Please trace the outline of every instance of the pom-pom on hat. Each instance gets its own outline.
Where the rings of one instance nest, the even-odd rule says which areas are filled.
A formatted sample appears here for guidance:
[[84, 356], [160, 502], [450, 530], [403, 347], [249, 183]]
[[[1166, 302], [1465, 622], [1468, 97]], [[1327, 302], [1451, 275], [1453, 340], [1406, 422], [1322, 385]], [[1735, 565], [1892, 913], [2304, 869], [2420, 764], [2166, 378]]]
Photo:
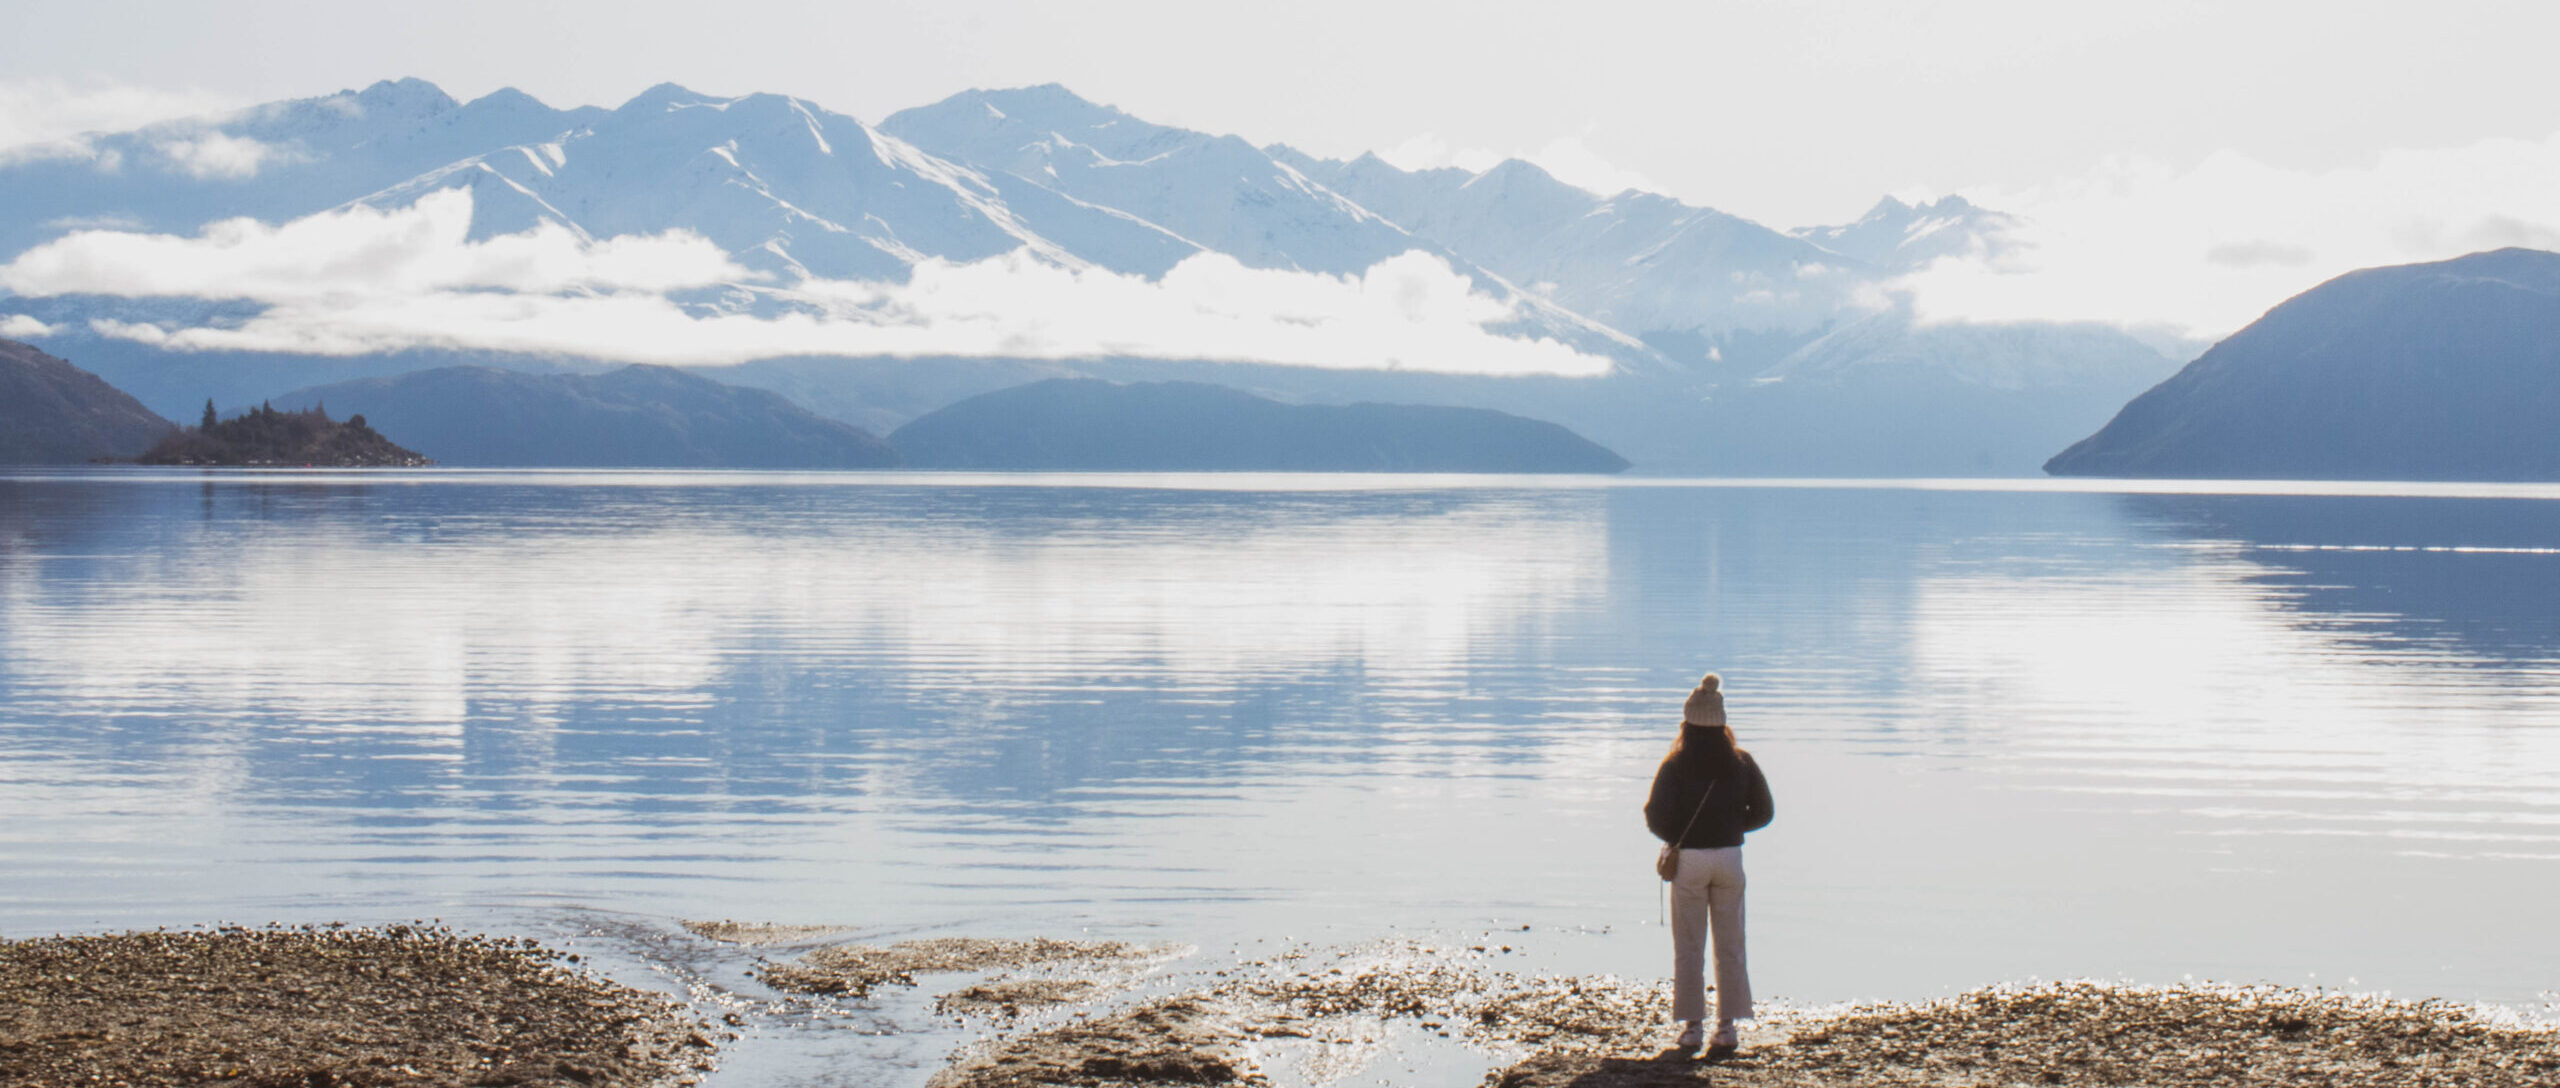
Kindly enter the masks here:
[[1684, 703], [1683, 724], [1707, 726], [1721, 726], [1727, 724], [1722, 696], [1720, 690], [1720, 675], [1708, 672]]

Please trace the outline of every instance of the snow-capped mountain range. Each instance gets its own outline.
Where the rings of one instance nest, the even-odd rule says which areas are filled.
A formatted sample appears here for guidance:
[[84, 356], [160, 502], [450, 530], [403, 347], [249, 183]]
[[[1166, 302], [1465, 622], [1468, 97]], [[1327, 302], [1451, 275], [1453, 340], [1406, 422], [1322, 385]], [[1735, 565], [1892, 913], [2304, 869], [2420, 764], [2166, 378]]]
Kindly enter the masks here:
[[[218, 349], [256, 308], [195, 287], [182, 300], [46, 287], [29, 253], [63, 267], [66, 235], [197, 236], [214, 222], [243, 216], [267, 224], [419, 207], [432, 194], [467, 191], [471, 242], [553, 230], [589, 247], [672, 234], [709, 243], [728, 272], [685, 281], [669, 294], [694, 314], [775, 317], [832, 305], [808, 285], [903, 283], [925, 270], [992, 261], [1161, 284], [1196, 257], [1355, 285], [1402, 260], [1438, 261], [1463, 281], [1483, 332], [1605, 362], [1608, 379], [1699, 405], [1729, 404], [1773, 383], [1857, 382], [1860, 366], [1908, 363], [1916, 330], [1889, 293], [1894, 279], [1934, 259], [1995, 251], [2010, 220], [1952, 197], [1916, 207], [1889, 198], [1856, 223], [1786, 232], [1653, 193], [1586, 193], [1516, 159], [1484, 171], [1400, 169], [1370, 154], [1344, 162], [1148, 122], [1053, 86], [964, 93], [870, 123], [783, 95], [713, 96], [662, 84], [615, 108], [555, 109], [511, 89], [461, 103], [424, 81], [405, 80], [208, 118], [0, 153], [0, 262], [0, 335], [51, 334], [59, 354], [165, 358]], [[2111, 329], [2056, 325], [1988, 354], [1925, 350], [1933, 378], [2008, 395], [2047, 386], [2123, 398], [2175, 367]], [[1356, 374], [1290, 376], [1285, 367], [1249, 367], [1265, 389], [1317, 400], [1355, 395]], [[1218, 355], [1139, 347], [1051, 355], [1049, 367], [1092, 373], [1110, 355], [1173, 363]], [[396, 346], [577, 357], [575, 347], [455, 338]], [[1005, 351], [925, 348], [879, 351], [903, 357], [1005, 355]], [[1452, 377], [1450, 400], [1517, 400]], [[189, 343], [162, 333], [193, 324], [218, 338]], [[767, 356], [825, 355], [778, 344]], [[1607, 440], [1608, 425], [1577, 424]]]

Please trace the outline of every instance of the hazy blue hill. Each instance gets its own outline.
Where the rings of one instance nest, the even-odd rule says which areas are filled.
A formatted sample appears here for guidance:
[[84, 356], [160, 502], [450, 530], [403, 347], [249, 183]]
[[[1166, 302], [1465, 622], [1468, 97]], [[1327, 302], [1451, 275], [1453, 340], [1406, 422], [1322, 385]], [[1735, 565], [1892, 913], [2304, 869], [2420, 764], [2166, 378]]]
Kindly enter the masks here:
[[317, 386], [277, 399], [295, 407], [324, 404], [332, 410], [357, 413], [443, 464], [463, 466], [778, 468], [874, 468], [895, 465], [896, 453], [872, 433], [810, 413], [773, 392], [731, 386], [666, 367], [633, 366], [597, 375], [538, 375], [478, 366], [459, 366]]
[[1899, 310], [1843, 325], [1750, 377], [1725, 383], [1702, 404], [1705, 421], [1692, 441], [1709, 471], [1729, 475], [1965, 476], [2030, 474], [2054, 449], [2097, 426], [2131, 397], [2175, 371], [2178, 363], [2115, 329], [2099, 325], [1922, 323]]
[[2054, 475], [2267, 478], [2560, 480], [2560, 277], [2560, 254], [2506, 248], [2441, 262], [2369, 269], [2340, 276], [2278, 306], [2121, 410], [2104, 428], [2053, 457], [2044, 468]]
[[1627, 468], [1626, 460], [1558, 425], [1485, 409], [1390, 404], [1290, 405], [1226, 387], [1195, 382], [1114, 383], [1090, 379], [1052, 379], [976, 396], [918, 418], [892, 434], [891, 441], [911, 465], [931, 468], [1132, 471], [1254, 470], [1539, 473], [1613, 473]]
[[176, 427], [99, 377], [25, 343], [0, 338], [0, 464], [47, 464], [80, 463], [103, 458], [132, 459]]

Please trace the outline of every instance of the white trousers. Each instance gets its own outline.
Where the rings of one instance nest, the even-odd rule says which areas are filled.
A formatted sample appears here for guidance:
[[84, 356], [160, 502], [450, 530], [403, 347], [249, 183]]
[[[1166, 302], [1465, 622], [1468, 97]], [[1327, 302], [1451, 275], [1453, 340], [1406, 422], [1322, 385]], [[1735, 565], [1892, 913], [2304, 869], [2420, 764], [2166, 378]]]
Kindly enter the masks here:
[[1738, 1020], [1752, 1017], [1752, 996], [1746, 962], [1744, 908], [1745, 879], [1740, 846], [1723, 848], [1682, 850], [1678, 871], [1671, 888], [1671, 923], [1675, 955], [1673, 1020], [1703, 1020], [1705, 1008], [1703, 970], [1709, 934], [1712, 929], [1718, 1020]]

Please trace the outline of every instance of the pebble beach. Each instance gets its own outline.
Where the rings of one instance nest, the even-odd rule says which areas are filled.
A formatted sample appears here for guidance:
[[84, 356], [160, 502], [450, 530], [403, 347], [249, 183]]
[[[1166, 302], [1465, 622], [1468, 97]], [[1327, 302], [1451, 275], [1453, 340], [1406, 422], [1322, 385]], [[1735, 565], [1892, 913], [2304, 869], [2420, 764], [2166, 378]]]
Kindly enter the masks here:
[[[1465, 950], [1406, 943], [1302, 949], [1212, 966], [1194, 949], [1094, 941], [944, 937], [881, 944], [837, 940], [844, 930], [696, 921], [685, 939], [755, 948], [762, 983], [790, 1001], [860, 1002], [885, 987], [930, 988], [939, 1014], [967, 1025], [969, 1038], [930, 1079], [934, 1088], [1322, 1084], [1362, 1071], [1392, 1032], [1449, 1040], [1481, 1056], [1492, 1088], [1643, 1088], [1660, 1085], [1879, 1086], [2252, 1084], [2538, 1086], [2560, 1083], [2560, 1030], [2472, 1006], [2280, 987], [2146, 987], [2086, 981], [1994, 986], [1940, 1001], [1806, 1009], [1776, 1004], [1747, 1028], [1741, 1054], [1717, 1063], [1672, 1050], [1665, 989], [1654, 980], [1505, 972]], [[425, 926], [237, 928], [44, 937], [0, 943], [0, 1085], [495, 1085], [653, 1088], [715, 1080], [720, 1048], [741, 1021], [591, 972], [572, 955], [519, 938], [478, 936]]]

